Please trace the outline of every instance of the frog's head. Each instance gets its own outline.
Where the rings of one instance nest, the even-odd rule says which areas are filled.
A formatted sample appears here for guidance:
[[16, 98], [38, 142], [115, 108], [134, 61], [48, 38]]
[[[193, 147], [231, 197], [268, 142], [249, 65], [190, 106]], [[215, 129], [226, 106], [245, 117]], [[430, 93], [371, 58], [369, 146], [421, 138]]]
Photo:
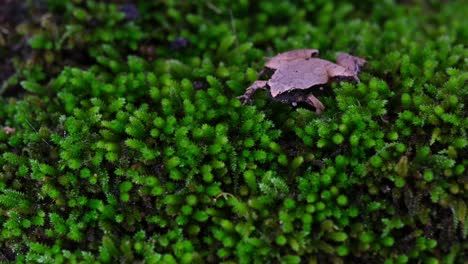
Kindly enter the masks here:
[[336, 59], [337, 64], [346, 68], [357, 76], [357, 75], [361, 70], [361, 69], [367, 62], [367, 61], [363, 59], [346, 53], [340, 53], [342, 52], [338, 53], [337, 52]]

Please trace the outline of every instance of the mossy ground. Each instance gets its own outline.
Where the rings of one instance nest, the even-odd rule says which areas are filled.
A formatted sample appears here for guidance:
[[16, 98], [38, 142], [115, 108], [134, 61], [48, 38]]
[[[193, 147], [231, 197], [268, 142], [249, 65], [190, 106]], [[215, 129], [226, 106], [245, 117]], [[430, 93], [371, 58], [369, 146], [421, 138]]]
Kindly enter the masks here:
[[[466, 260], [468, 224], [467, 201], [468, 180], [467, 123], [467, 4], [463, 1], [140, 1], [134, 6], [115, 1], [44, 1], [6, 2], [0, 20], [7, 21], [0, 33], [0, 48], [3, 84], [0, 88], [0, 261], [59, 263], [137, 263], [329, 263], [461, 263]], [[334, 52], [343, 51], [365, 58], [369, 62], [357, 83], [330, 84], [328, 94], [319, 97], [327, 108], [323, 115], [271, 101], [263, 92], [255, 96], [254, 105], [243, 106], [237, 98], [254, 81], [266, 58], [278, 52], [300, 48], [317, 48], [324, 58], [334, 60]]]

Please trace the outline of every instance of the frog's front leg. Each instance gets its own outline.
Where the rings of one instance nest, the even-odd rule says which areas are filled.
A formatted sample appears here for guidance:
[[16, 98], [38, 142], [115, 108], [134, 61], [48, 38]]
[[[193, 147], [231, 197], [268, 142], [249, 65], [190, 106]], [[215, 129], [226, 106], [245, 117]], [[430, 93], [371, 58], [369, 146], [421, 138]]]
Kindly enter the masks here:
[[325, 107], [321, 102], [321, 101], [314, 96], [315, 95], [309, 94], [306, 99], [306, 102], [311, 105], [315, 107], [316, 111], [314, 112], [319, 115], [324, 111]]
[[267, 81], [255, 81], [252, 85], [247, 88], [245, 93], [242, 95], [237, 97], [238, 99], [242, 101], [243, 104], [251, 103], [251, 98], [255, 92], [256, 91], [259, 89], [266, 89], [267, 85]]
[[325, 109], [325, 107], [319, 99], [311, 94], [310, 93], [307, 97], [307, 103], [314, 106], [315, 108], [315, 114], [316, 112], [319, 116]]
[[291, 102], [292, 106], [296, 107], [297, 105], [297, 103], [305, 103], [314, 107], [315, 109], [315, 113], [319, 115], [325, 110], [325, 107], [319, 99], [313, 95], [311, 94], [307, 94], [305, 95], [301, 95], [296, 97], [294, 102]]
[[[316, 114], [320, 115], [323, 111], [324, 111], [325, 107], [321, 102], [320, 100], [316, 98], [313, 94], [309, 94], [307, 95], [300, 96], [297, 98], [297, 102], [303, 102], [308, 104], [314, 107], [315, 109]], [[297, 104], [296, 102], [292, 102], [293, 106], [297, 106]]]

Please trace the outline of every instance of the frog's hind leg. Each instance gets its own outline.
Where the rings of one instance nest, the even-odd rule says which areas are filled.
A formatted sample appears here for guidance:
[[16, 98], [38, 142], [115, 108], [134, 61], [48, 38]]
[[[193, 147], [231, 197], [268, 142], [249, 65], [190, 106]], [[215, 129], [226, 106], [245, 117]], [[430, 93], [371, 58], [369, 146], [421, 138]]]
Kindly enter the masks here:
[[247, 88], [246, 92], [242, 95], [237, 97], [238, 99], [242, 101], [243, 104], [251, 103], [251, 98], [255, 92], [259, 89], [266, 89], [267, 85], [267, 81], [255, 81], [252, 85]]
[[313, 95], [311, 94], [307, 95], [306, 95], [304, 99], [303, 97], [303, 101], [308, 104], [313, 106], [315, 109], [316, 114], [320, 115], [324, 110], [325, 108], [325, 106], [321, 103], [322, 102]]

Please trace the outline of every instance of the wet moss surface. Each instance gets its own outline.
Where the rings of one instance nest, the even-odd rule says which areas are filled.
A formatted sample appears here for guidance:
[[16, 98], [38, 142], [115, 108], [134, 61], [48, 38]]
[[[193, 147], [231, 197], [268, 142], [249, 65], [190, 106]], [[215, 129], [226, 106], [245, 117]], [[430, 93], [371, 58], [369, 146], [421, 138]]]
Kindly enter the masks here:
[[[468, 179], [467, 126], [467, 5], [462, 1], [133, 1], [0, 1], [0, 74], [0, 261], [23, 263], [192, 263], [462, 263], [466, 259], [468, 226], [467, 201]], [[252, 105], [244, 105], [237, 99], [256, 78], [266, 59], [284, 51], [303, 48], [319, 49], [322, 57], [333, 61], [336, 52], [347, 52], [368, 60], [358, 83], [332, 83], [318, 96], [327, 109], [319, 116], [306, 107], [294, 107], [273, 101], [263, 92], [256, 93]]]

